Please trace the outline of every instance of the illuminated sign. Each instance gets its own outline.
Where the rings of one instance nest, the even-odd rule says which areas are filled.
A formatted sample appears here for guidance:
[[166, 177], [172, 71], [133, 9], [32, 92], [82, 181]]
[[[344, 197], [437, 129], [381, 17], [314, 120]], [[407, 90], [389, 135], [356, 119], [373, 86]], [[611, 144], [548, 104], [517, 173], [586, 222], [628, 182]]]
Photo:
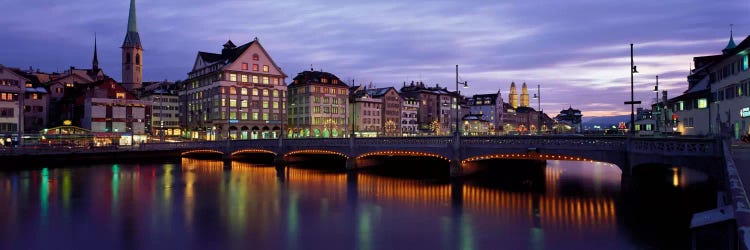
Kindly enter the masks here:
[[750, 107], [745, 107], [740, 110], [740, 117], [750, 117]]
[[63, 123], [63, 125], [68, 126], [72, 125], [72, 121], [70, 120], [64, 120]]
[[235, 119], [231, 119], [233, 120], [229, 120], [229, 123], [238, 123], [239, 121]]

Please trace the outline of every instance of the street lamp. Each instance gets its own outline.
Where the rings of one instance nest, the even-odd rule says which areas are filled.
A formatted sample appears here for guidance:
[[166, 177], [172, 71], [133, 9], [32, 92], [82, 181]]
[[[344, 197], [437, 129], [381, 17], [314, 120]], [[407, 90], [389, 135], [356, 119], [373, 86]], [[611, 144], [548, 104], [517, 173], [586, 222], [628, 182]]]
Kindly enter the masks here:
[[538, 84], [537, 88], [537, 92], [539, 92], [532, 97], [538, 101], [538, 127], [537, 125], [538, 134], [541, 134], [541, 121], [542, 117], [541, 102], [540, 85]]
[[641, 101], [635, 101], [634, 98], [633, 78], [633, 74], [638, 72], [633, 62], [633, 45], [631, 42], [630, 47], [630, 75], [631, 80], [630, 84], [631, 90], [631, 99], [629, 102], [625, 102], [626, 105], [631, 105], [631, 112], [630, 125], [629, 129], [631, 135], [635, 135], [634, 123], [635, 119], [634, 106], [636, 104], [641, 104]]
[[[654, 117], [655, 121], [655, 128], [654, 130], [658, 132], [659, 130], [659, 123], [660, 113], [662, 112], [659, 108], [659, 99], [658, 80], [659, 78], [657, 74], [656, 77], [656, 82], [654, 87], [655, 97], [656, 97], [655, 102], [654, 110], [652, 112], [652, 116]], [[656, 110], [659, 109], [658, 111]]]
[[463, 88], [468, 88], [468, 84], [467, 81], [461, 82], [459, 82], [458, 75], [458, 69], [459, 65], [456, 65], [456, 92], [457, 96], [455, 97], [456, 103], [455, 102], [456, 107], [456, 111], [455, 128], [454, 134], [455, 136], [459, 136], [460, 134], [459, 130], [460, 122], [460, 113], [459, 115], [460, 109], [459, 102], [458, 98], [460, 98], [460, 94], [459, 87], [458, 89], [459, 84], [463, 86]]

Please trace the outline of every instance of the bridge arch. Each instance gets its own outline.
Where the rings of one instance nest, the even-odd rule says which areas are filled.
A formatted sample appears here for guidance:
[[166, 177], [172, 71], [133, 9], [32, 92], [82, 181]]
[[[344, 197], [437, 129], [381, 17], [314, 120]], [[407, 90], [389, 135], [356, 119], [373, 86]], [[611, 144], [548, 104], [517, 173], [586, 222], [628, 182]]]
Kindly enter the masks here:
[[231, 156], [234, 156], [244, 154], [271, 154], [275, 156], [279, 154], [275, 152], [270, 150], [258, 149], [241, 149], [243, 150], [238, 150], [231, 153]]
[[181, 157], [191, 157], [210, 156], [222, 156], [225, 154], [221, 151], [208, 149], [196, 149], [194, 150], [190, 150], [179, 153]]
[[447, 157], [440, 154], [435, 153], [431, 152], [416, 151], [408, 150], [383, 150], [379, 151], [368, 152], [354, 157], [356, 159], [362, 159], [367, 157], [376, 156], [402, 156], [423, 157], [431, 157], [441, 159], [450, 162], [451, 160]]
[[577, 161], [596, 162], [600, 162], [596, 160], [583, 157], [562, 155], [556, 154], [542, 154], [534, 152], [527, 153], [521, 153], [499, 154], [491, 154], [479, 155], [466, 158], [461, 161], [462, 164], [484, 160], [497, 159], [517, 159], [540, 160], [560, 160]]
[[349, 156], [343, 153], [331, 150], [315, 149], [302, 149], [300, 150], [296, 150], [290, 151], [284, 154], [283, 157], [287, 158], [286, 157], [298, 155], [334, 155], [342, 157], [347, 159], [351, 158]]

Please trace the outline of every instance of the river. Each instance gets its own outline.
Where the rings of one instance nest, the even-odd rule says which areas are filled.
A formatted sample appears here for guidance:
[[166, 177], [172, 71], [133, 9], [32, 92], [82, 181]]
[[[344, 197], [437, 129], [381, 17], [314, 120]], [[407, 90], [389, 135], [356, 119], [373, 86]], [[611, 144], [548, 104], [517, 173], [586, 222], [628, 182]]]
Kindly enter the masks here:
[[278, 168], [234, 161], [229, 166], [220, 161], [183, 159], [173, 163], [117, 164], [44, 167], [0, 172], [0, 249], [363, 249], [584, 249], [687, 248], [690, 242], [688, 227], [691, 212], [710, 206], [712, 195], [711, 183], [705, 175], [687, 169], [661, 168], [623, 182], [621, 170], [614, 165], [594, 162], [548, 161], [537, 176], [533, 174], [493, 171], [492, 175], [504, 175], [495, 182], [517, 183], [513, 185], [491, 185], [492, 181], [453, 180], [393, 177], [366, 172], [345, 172], [293, 167]]

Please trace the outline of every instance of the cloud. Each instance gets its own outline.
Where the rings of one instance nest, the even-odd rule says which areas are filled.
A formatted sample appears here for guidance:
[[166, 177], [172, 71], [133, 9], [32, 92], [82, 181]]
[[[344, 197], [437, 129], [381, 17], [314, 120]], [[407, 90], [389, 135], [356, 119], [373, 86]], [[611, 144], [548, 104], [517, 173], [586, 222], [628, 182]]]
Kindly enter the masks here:
[[[635, 43], [635, 61], [640, 73], [635, 76], [636, 99], [649, 100], [656, 75], [660, 75], [660, 88], [669, 89], [671, 97], [685, 90], [687, 70], [693, 57], [720, 53], [727, 40], [729, 22], [734, 24], [737, 43], [750, 31], [750, 20], [743, 18], [750, 9], [750, 5], [738, 1], [707, 5], [699, 0], [678, 0], [622, 2], [581, 0], [577, 1], [561, 1], [547, 0], [505, 3], [482, 1], [324, 1], [320, 0], [294, 1], [255, 0], [249, 1], [218, 1], [178, 0], [138, 1], [138, 24], [144, 46], [144, 78], [149, 80], [184, 79], [198, 51], [218, 52], [228, 38], [241, 45], [257, 36], [279, 66], [290, 76], [310, 67], [321, 68], [345, 79], [376, 83], [380, 86], [399, 86], [403, 81], [421, 80], [432, 85], [454, 86], [456, 64], [461, 78], [472, 86], [463, 93], [490, 93], [507, 89], [511, 81], [542, 85], [543, 109], [552, 110], [571, 105], [587, 114], [617, 114], [629, 111], [629, 107], [621, 104], [629, 95], [629, 43]], [[15, 14], [0, 17], [0, 25], [7, 28], [0, 46], [1, 64], [24, 67], [29, 65], [51, 71], [73, 66], [86, 67], [90, 64], [93, 34], [98, 33], [100, 65], [117, 80], [120, 76], [120, 50], [128, 15], [128, 1], [71, 0], [63, 2], [48, 0], [4, 1], [5, 12]]]

